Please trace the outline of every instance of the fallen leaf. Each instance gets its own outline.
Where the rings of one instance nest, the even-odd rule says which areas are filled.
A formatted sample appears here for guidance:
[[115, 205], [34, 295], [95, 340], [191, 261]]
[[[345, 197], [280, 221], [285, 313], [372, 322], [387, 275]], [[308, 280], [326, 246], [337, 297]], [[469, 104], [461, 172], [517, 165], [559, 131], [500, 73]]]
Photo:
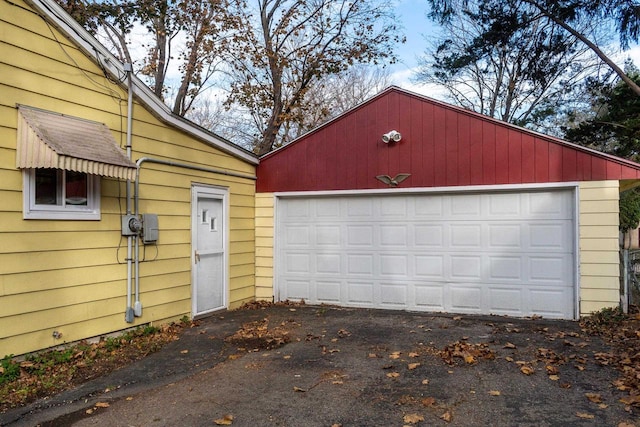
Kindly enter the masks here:
[[416, 424], [421, 421], [424, 421], [424, 416], [415, 413], [413, 414], [408, 414], [403, 417], [403, 420], [405, 423]]
[[418, 363], [412, 363], [408, 364], [408, 370], [413, 370], [420, 366], [422, 364]]
[[85, 412], [86, 414], [90, 415], [95, 411], [92, 409], [87, 409]]
[[373, 353], [369, 353], [368, 356], [370, 358], [376, 358], [378, 357], [377, 354]]
[[125, 399], [128, 401], [132, 401], [134, 398], [130, 396]]
[[602, 403], [602, 399], [600, 394], [596, 393], [585, 393], [585, 395], [589, 401], [590, 401], [594, 403]]
[[466, 354], [464, 357], [464, 361], [468, 364], [472, 364], [476, 363], [476, 360], [474, 356], [469, 354]]
[[296, 386], [293, 387], [294, 392], [306, 392], [306, 390], [298, 387]]
[[559, 371], [557, 367], [550, 365], [548, 365], [545, 367], [547, 374], [551, 375], [555, 375], [559, 374]]
[[624, 422], [620, 422], [617, 427], [636, 427], [635, 424], [631, 423]]
[[521, 369], [520, 369], [523, 374], [527, 375], [531, 375], [534, 373], [534, 369], [532, 367], [528, 366], [524, 365], [526, 366], [522, 366]]
[[576, 368], [580, 371], [584, 371], [585, 369], [586, 368], [582, 365], [576, 365]]
[[608, 408], [609, 405], [603, 403], [599, 403], [601, 404], [598, 404], [598, 408], [600, 409], [604, 409]]
[[562, 383], [558, 386], [560, 386], [560, 388], [567, 389], [571, 388], [571, 384], [569, 383]]
[[397, 372], [389, 372], [391, 373], [387, 373], [386, 376], [390, 378], [395, 378], [399, 377], [400, 374]]
[[421, 400], [422, 405], [427, 406], [432, 406], [436, 403], [436, 399], [432, 397], [426, 397]]
[[421, 383], [424, 385], [428, 385], [429, 383], [429, 379], [423, 379]]
[[595, 417], [594, 415], [587, 413], [582, 412], [578, 412], [577, 411], [576, 416], [583, 419], [594, 419]]
[[509, 362], [513, 362], [515, 360], [511, 357], [505, 357], [505, 360]]
[[462, 320], [462, 316], [457, 316], [453, 317], [453, 320], [455, 321]]
[[179, 352], [182, 354], [186, 354], [190, 351], [186, 349]]
[[401, 352], [394, 352], [389, 355], [389, 358], [393, 359], [397, 359], [401, 357], [400, 356]]
[[635, 395], [637, 396], [630, 396], [621, 398], [620, 401], [626, 405], [632, 405], [640, 403], [640, 395]]
[[491, 396], [500, 396], [501, 394], [501, 392], [496, 390], [493, 390], [489, 391], [489, 393]]
[[107, 402], [97, 402], [95, 405], [95, 407], [102, 408], [106, 408], [110, 406], [111, 405]]
[[510, 349], [516, 349], [516, 346], [513, 344], [509, 342], [507, 342], [504, 346], [503, 348]]
[[291, 357], [291, 355], [287, 355], [283, 356], [283, 359], [290, 359]]
[[553, 381], [557, 381], [561, 378], [557, 375], [549, 375], [548, 378]]
[[228, 414], [223, 417], [224, 418], [214, 420], [214, 423], [217, 425], [231, 425], [233, 422], [234, 417], [230, 414]]
[[407, 355], [412, 358], [419, 357], [419, 354], [415, 352], [411, 352]]
[[450, 411], [448, 411], [446, 412], [440, 416], [440, 418], [447, 422], [450, 422], [452, 419], [452, 415]]

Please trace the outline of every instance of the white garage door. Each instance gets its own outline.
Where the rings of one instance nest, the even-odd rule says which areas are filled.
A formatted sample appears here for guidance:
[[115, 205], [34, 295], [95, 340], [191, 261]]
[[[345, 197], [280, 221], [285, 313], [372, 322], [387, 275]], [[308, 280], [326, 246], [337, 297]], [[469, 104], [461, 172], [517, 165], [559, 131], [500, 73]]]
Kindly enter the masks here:
[[449, 194], [420, 194], [302, 198], [279, 198], [276, 209], [276, 297], [280, 300], [304, 300], [313, 304], [325, 303], [359, 307], [523, 316], [540, 315], [545, 317], [573, 319], [575, 302], [574, 199], [572, 190], [552, 191]]

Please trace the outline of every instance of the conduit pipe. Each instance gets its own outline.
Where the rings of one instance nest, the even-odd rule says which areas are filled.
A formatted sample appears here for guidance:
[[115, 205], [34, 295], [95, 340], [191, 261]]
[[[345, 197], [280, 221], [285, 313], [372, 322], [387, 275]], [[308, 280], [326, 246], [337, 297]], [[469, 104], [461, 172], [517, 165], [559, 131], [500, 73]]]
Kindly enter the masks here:
[[[139, 209], [139, 192], [140, 174], [143, 163], [153, 163], [180, 168], [200, 171], [234, 177], [253, 180], [258, 178], [254, 175], [246, 174], [220, 169], [194, 165], [183, 163], [147, 157], [142, 157], [136, 161], [137, 170], [136, 174], [136, 178], [134, 186], [134, 214], [137, 218], [140, 214]], [[134, 236], [135, 246], [134, 264], [135, 300], [134, 309], [130, 309], [131, 299], [131, 289], [128, 290], [128, 314], [131, 310], [131, 321], [133, 321], [133, 316], [141, 316], [142, 312], [142, 305], [139, 299], [140, 288], [139, 284], [140, 280], [139, 275], [139, 235]], [[130, 274], [131, 269], [127, 270]]]
[[[132, 155], [132, 121], [133, 99], [132, 64], [124, 64], [124, 69], [127, 74], [128, 95], [127, 116], [126, 154], [131, 161]], [[132, 307], [132, 299], [131, 295], [132, 289], [132, 274], [131, 270], [132, 266], [132, 236], [127, 236], [127, 304], [125, 314], [125, 321], [131, 324], [134, 320], [134, 311]], [[127, 215], [131, 215], [131, 180], [126, 180], [126, 211]]]

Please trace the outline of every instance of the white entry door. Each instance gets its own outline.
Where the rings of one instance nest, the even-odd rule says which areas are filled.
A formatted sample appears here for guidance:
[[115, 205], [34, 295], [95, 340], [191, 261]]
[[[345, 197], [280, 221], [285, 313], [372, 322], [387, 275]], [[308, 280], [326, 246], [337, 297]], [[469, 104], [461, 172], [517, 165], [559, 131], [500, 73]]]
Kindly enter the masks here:
[[226, 307], [227, 280], [226, 275], [226, 213], [225, 204], [227, 191], [205, 187], [194, 187], [193, 192], [192, 235], [192, 268], [193, 285], [192, 308], [194, 316], [200, 315]]
[[276, 209], [276, 298], [361, 307], [523, 316], [540, 315], [545, 317], [572, 319], [575, 315], [576, 270], [574, 193], [571, 189], [515, 192], [341, 196], [279, 198]]

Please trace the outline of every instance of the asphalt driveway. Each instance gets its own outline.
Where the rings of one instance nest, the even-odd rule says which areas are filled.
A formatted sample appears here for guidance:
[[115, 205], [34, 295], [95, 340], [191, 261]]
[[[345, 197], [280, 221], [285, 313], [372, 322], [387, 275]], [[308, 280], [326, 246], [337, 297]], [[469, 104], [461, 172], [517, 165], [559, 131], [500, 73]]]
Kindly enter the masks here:
[[0, 415], [1, 425], [84, 426], [210, 426], [218, 424], [240, 426], [371, 426], [436, 425], [467, 426], [550, 426], [563, 425], [634, 426], [639, 414], [618, 401], [626, 395], [612, 384], [619, 375], [615, 369], [597, 364], [598, 353], [609, 351], [600, 340], [584, 334], [576, 322], [470, 316], [456, 316], [316, 306], [275, 306], [266, 308], [226, 312], [204, 319], [160, 352], [111, 375], [24, 408]]

